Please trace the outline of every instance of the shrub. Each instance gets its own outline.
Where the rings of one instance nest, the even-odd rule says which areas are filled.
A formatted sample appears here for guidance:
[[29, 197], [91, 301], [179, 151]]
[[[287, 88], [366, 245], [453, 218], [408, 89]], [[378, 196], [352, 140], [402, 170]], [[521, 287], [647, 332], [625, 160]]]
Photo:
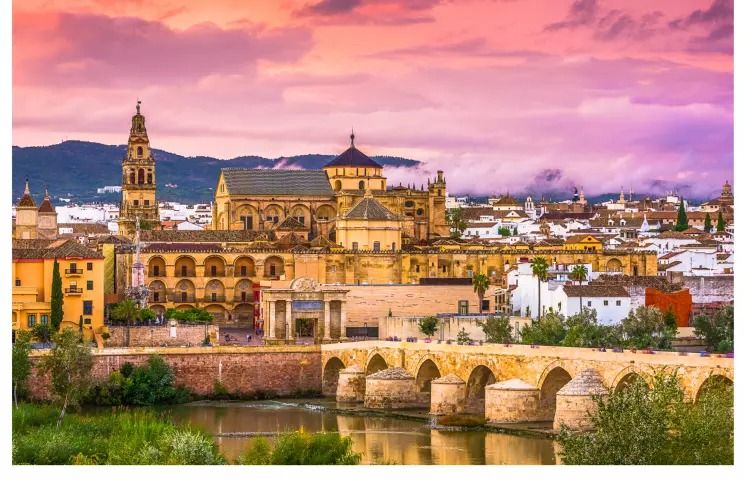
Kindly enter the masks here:
[[711, 318], [707, 316], [697, 316], [694, 320], [693, 324], [696, 336], [702, 337], [705, 341], [709, 350], [719, 353], [726, 353], [734, 351], [734, 307], [731, 305], [720, 310]]
[[471, 344], [472, 340], [466, 331], [465, 328], [461, 328], [457, 335], [457, 344], [462, 345], [466, 345]]
[[264, 465], [351, 465], [358, 464], [362, 456], [352, 450], [352, 441], [350, 437], [342, 437], [337, 433], [322, 432], [311, 434], [299, 431], [280, 435], [272, 449], [263, 438], [257, 439], [251, 447], [238, 461], [243, 464]]
[[566, 335], [567, 327], [563, 316], [557, 313], [549, 312], [540, 319], [523, 327], [521, 331], [521, 342], [528, 344], [532, 344], [556, 346], [561, 345]]
[[490, 316], [484, 321], [477, 321], [478, 326], [484, 331], [486, 342], [491, 343], [510, 343], [513, 341], [511, 324], [508, 316], [504, 316], [496, 317]]
[[421, 318], [418, 322], [418, 326], [421, 332], [426, 336], [430, 337], [434, 335], [438, 328], [438, 319], [432, 315], [427, 317]]

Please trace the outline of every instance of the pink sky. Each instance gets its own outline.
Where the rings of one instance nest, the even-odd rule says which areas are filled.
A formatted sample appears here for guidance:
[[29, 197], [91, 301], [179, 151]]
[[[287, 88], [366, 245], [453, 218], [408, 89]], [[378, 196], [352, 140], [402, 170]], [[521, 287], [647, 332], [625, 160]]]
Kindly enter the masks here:
[[307, 153], [338, 153], [345, 149], [353, 126], [358, 147], [370, 155], [393, 155], [423, 160], [422, 172], [386, 170], [393, 183], [421, 182], [427, 174], [444, 168], [450, 191], [483, 194], [581, 186], [589, 194], [632, 188], [637, 192], [677, 187], [689, 195], [708, 196], [733, 177], [733, 0], [345, 0], [274, 1], [214, 0], [194, 3], [181, 0], [26, 0], [14, 3], [13, 42], [13, 143], [20, 146], [53, 144], [68, 138], [115, 144], [125, 144], [136, 98], [141, 98], [153, 147], [185, 155], [202, 154], [225, 158], [248, 154], [276, 157]]

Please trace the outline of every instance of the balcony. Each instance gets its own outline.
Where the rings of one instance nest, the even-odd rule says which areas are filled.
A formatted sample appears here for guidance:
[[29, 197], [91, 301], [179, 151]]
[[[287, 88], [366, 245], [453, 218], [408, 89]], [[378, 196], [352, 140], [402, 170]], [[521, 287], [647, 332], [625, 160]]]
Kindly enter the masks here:
[[233, 301], [236, 303], [253, 303], [254, 301], [253, 294], [247, 294], [247, 295], [244, 300], [240, 295], [238, 295], [234, 296]]
[[64, 288], [64, 293], [67, 295], [81, 295], [83, 292], [83, 288], [74, 287]]
[[69, 269], [65, 269], [65, 275], [70, 276], [81, 276], [83, 273], [83, 269], [75, 268], [67, 268]]
[[159, 293], [158, 297], [156, 298], [152, 292], [148, 299], [148, 303], [162, 303], [166, 302], [167, 298], [165, 294], [166, 293]]
[[147, 274], [147, 275], [150, 278], [163, 277], [167, 276], [165, 274], [165, 270], [160, 270], [156, 271], [152, 270], [149, 270]]
[[194, 303], [196, 299], [193, 293], [190, 294], [188, 293], [184, 295], [181, 293], [169, 294], [168, 301], [176, 303]]
[[208, 303], [215, 302], [225, 302], [226, 298], [224, 295], [215, 295], [217, 296], [206, 295], [203, 299], [203, 301]]
[[189, 278], [196, 277], [196, 273], [195, 270], [178, 270], [174, 273], [176, 277]]

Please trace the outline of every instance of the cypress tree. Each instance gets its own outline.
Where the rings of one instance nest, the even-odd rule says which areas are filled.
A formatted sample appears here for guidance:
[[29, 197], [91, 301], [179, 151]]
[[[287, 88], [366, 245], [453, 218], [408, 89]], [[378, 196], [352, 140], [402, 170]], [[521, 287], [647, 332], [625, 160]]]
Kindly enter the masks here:
[[61, 278], [58, 260], [55, 258], [53, 268], [53, 275], [51, 293], [51, 323], [53, 332], [58, 332], [64, 315], [63, 310], [62, 278]]
[[726, 224], [723, 218], [722, 212], [720, 210], [718, 214], [717, 225], [717, 232], [724, 232], [726, 227]]
[[689, 228], [688, 221], [683, 199], [681, 197], [681, 200], [678, 211], [677, 217], [677, 221], [675, 227], [675, 231], [683, 231]]
[[712, 228], [712, 221], [709, 213], [707, 212], [705, 217], [704, 226], [704, 231], [708, 233], [711, 232]]

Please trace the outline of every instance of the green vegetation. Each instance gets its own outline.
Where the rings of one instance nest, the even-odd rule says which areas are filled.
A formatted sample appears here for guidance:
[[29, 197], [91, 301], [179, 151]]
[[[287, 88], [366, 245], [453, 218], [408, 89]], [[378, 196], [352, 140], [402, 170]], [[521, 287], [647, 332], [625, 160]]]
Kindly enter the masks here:
[[265, 438], [257, 438], [250, 448], [243, 456], [239, 458], [238, 463], [252, 465], [355, 465], [361, 461], [361, 455], [352, 451], [352, 441], [350, 437], [342, 437], [337, 433], [320, 432], [311, 434], [299, 431], [280, 435], [273, 447]]
[[62, 424], [55, 423], [56, 410], [48, 405], [21, 404], [13, 413], [12, 428], [12, 459], [14, 464], [111, 464], [124, 465], [143, 464], [148, 465], [155, 464], [204, 465], [225, 463], [215, 444], [209, 436], [188, 426], [178, 426], [166, 419], [144, 410], [106, 412], [87, 415], [69, 414]]
[[537, 277], [538, 285], [538, 320], [540, 321], [542, 317], [541, 296], [541, 282], [545, 281], [547, 280], [548, 270], [549, 266], [547, 261], [544, 257], [538, 256], [532, 260], [531, 264], [532, 274]]
[[135, 366], [130, 363], [125, 363], [120, 370], [112, 372], [109, 376], [108, 380], [94, 386], [84, 399], [84, 403], [102, 406], [136, 405], [147, 406], [189, 402], [190, 395], [185, 389], [174, 387], [174, 376], [172, 370], [160, 356], [152, 355], [145, 366]]
[[595, 309], [589, 310], [585, 308], [582, 312], [567, 318], [566, 323], [567, 330], [561, 344], [570, 347], [599, 347], [616, 346], [620, 344], [620, 332], [619, 327], [615, 326], [602, 325], [597, 322], [597, 313]]
[[55, 334], [53, 338], [55, 345], [48, 356], [40, 363], [41, 372], [50, 376], [51, 380], [51, 394], [56, 403], [62, 406], [57, 423], [58, 427], [64, 418], [67, 408], [77, 406], [86, 393], [91, 383], [91, 371], [93, 364], [92, 356], [88, 348], [80, 344], [79, 334], [66, 328], [63, 332]]
[[505, 316], [498, 317], [490, 316], [484, 321], [477, 321], [478, 326], [481, 327], [485, 335], [485, 339], [487, 343], [512, 343], [513, 339], [511, 326], [509, 316]]
[[430, 337], [434, 335], [438, 328], [439, 321], [436, 317], [432, 316], [428, 316], [423, 318], [418, 321], [418, 326], [421, 332], [426, 336]]
[[665, 317], [661, 311], [655, 307], [640, 306], [635, 311], [631, 311], [628, 316], [621, 321], [621, 328], [625, 345], [634, 348], [647, 348], [670, 349], [672, 341], [675, 337], [677, 330], [674, 317]]
[[204, 324], [213, 321], [213, 316], [206, 310], [199, 308], [190, 308], [186, 310], [179, 310], [171, 308], [171, 309], [166, 310], [165, 316], [167, 320], [173, 319], [186, 324]]
[[726, 225], [721, 210], [718, 212], [717, 223], [717, 232], [721, 233], [725, 231]]
[[62, 282], [59, 264], [55, 257], [53, 268], [51, 294], [51, 299], [50, 318], [52, 329], [56, 333], [59, 329], [64, 316], [63, 307], [63, 301]]
[[708, 233], [712, 232], [713, 227], [711, 217], [709, 213], [707, 212], [705, 217], [704, 224], [704, 231]]
[[489, 278], [484, 274], [480, 273], [473, 276], [472, 280], [472, 284], [474, 291], [477, 295], [479, 300], [479, 313], [483, 313], [483, 300], [484, 296], [490, 285]]
[[704, 339], [709, 350], [719, 353], [728, 353], [734, 351], [734, 305], [729, 305], [720, 310], [711, 318], [703, 315], [695, 317], [693, 324], [695, 335]]
[[512, 231], [507, 227], [500, 227], [498, 230], [498, 234], [501, 236], [506, 237], [510, 237], [512, 233]]
[[559, 437], [562, 462], [569, 465], [582, 464], [636, 464], [641, 465], [698, 464], [734, 464], [734, 436], [733, 395], [732, 385], [722, 382], [713, 382], [701, 395], [695, 403], [685, 399], [676, 374], [658, 373], [653, 380], [651, 390], [640, 377], [625, 387], [607, 396], [597, 398], [598, 410], [593, 416], [594, 432], [575, 433], [562, 428]]
[[48, 343], [52, 338], [52, 331], [49, 324], [39, 322], [32, 327], [31, 332], [35, 340], [41, 343]]
[[472, 341], [472, 340], [466, 331], [465, 328], [461, 328], [459, 332], [457, 334], [456, 340], [458, 345], [469, 345]]
[[129, 322], [142, 320], [142, 309], [140, 309], [135, 301], [131, 299], [126, 299], [112, 307], [110, 314], [111, 319], [117, 321]]
[[532, 324], [524, 326], [521, 331], [521, 343], [530, 344], [556, 346], [561, 345], [566, 335], [567, 331], [566, 324], [562, 315], [550, 312], [541, 319], [536, 320]]
[[677, 215], [676, 225], [674, 226], [675, 231], [684, 231], [689, 228], [688, 220], [683, 199], [681, 198]]
[[[586, 280], [588, 276], [588, 271], [586, 266], [582, 264], [576, 264], [573, 268], [570, 274], [571, 279], [578, 282], [581, 287], [582, 282]], [[581, 310], [584, 309], [583, 300], [581, 293], [579, 299]]]
[[27, 381], [31, 371], [31, 363], [29, 359], [29, 355], [31, 348], [31, 340], [32, 334], [27, 331], [21, 331], [16, 334], [16, 339], [12, 347], [12, 374], [13, 394], [14, 404], [18, 409], [18, 397], [24, 395]]
[[451, 230], [451, 237], [455, 239], [460, 239], [467, 226], [467, 223], [463, 215], [463, 212], [461, 208], [454, 208], [446, 211], [446, 218]]

